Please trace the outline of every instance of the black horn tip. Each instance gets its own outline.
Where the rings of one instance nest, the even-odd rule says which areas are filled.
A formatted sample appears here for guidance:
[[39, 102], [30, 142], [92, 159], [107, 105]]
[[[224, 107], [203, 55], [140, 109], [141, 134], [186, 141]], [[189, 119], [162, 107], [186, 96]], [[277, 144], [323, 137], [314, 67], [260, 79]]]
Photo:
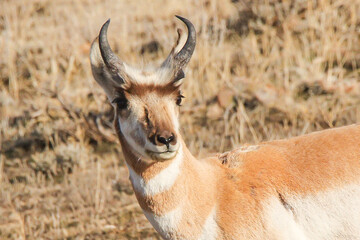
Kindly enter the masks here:
[[176, 17], [182, 21], [183, 22], [184, 22], [188, 29], [189, 33], [193, 35], [192, 38], [196, 39], [194, 38], [196, 38], [195, 33], [195, 28], [193, 24], [187, 19], [178, 15], [175, 15], [175, 17]]
[[175, 17], [181, 20], [185, 19], [182, 17], [183, 16], [175, 15]]
[[183, 22], [189, 27], [193, 27], [193, 24], [187, 19], [181, 16], [177, 15], [174, 16], [179, 19]]
[[104, 33], [106, 34], [108, 27], [110, 23], [110, 17], [103, 25], [101, 28], [100, 33], [101, 36], [103, 32]]

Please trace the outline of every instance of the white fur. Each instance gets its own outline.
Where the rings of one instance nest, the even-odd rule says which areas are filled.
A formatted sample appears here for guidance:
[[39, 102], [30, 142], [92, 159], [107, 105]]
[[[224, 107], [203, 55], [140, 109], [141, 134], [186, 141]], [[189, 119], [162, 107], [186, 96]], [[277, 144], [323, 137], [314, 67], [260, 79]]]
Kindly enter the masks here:
[[168, 83], [171, 79], [173, 73], [172, 69], [167, 67], [155, 68], [137, 68], [124, 64], [124, 69], [127, 75], [131, 78], [131, 82], [141, 84], [146, 84], [163, 85]]
[[360, 185], [348, 185], [350, 186], [335, 189], [330, 191], [316, 193], [301, 199], [294, 197], [289, 198], [289, 204], [293, 206], [295, 210], [299, 224], [303, 225], [309, 239], [315, 240], [320, 239], [325, 239], [329, 240], [338, 239], [360, 240]]
[[[146, 84], [163, 85], [168, 83], [172, 78], [174, 73], [172, 67], [170, 66], [165, 65], [158, 68], [150, 68], [152, 67], [144, 68], [136, 68], [124, 63], [124, 70], [128, 76], [130, 76], [132, 82], [138, 83], [141, 84]], [[181, 34], [178, 45], [176, 46], [174, 50], [174, 54], [176, 54], [181, 51], [187, 39], [188, 33], [184, 34]], [[177, 84], [181, 84], [181, 81], [178, 81]]]
[[145, 215], [148, 220], [161, 236], [165, 239], [170, 239], [170, 237], [168, 233], [172, 232], [172, 233], [176, 231], [178, 224], [180, 221], [182, 217], [182, 208], [181, 203], [178, 207], [171, 211], [161, 216], [148, 212], [144, 210], [143, 211]]
[[145, 149], [134, 141], [135, 140], [131, 137], [131, 133], [133, 133], [140, 138], [144, 138], [144, 134], [143, 131], [137, 121], [129, 119], [125, 120], [127, 121], [121, 121], [119, 118], [119, 125], [122, 133], [128, 143], [132, 148], [134, 150], [139, 154], [143, 156], [146, 156]]
[[268, 227], [271, 234], [273, 234], [275, 239], [282, 240], [304, 240], [308, 239], [305, 235], [304, 231], [301, 227], [296, 221], [291, 211], [287, 210], [280, 201], [279, 199], [275, 197], [268, 202], [270, 202], [266, 211], [266, 216], [264, 217], [268, 220], [266, 221], [269, 225]]
[[203, 227], [203, 230], [201, 236], [197, 239], [200, 240], [216, 240], [217, 238], [218, 226], [216, 220], [216, 207], [214, 207], [207, 218]]
[[148, 139], [144, 137], [146, 142], [145, 143], [144, 150], [148, 150], [157, 153], [165, 153], [166, 151], [170, 151], [174, 153], [175, 154], [179, 151], [180, 145], [179, 141], [174, 145], [170, 144], [169, 147], [169, 149], [167, 149], [167, 146], [163, 145], [155, 145], [148, 140]]
[[180, 147], [179, 153], [177, 155], [172, 161], [167, 168], [164, 169], [154, 177], [147, 181], [146, 181], [140, 176], [128, 165], [130, 175], [130, 179], [132, 183], [134, 190], [144, 196], [152, 196], [161, 193], [170, 189], [173, 185], [178, 177], [183, 160], [182, 152]]
[[323, 192], [319, 192], [306, 196], [285, 196], [287, 202], [293, 209], [295, 216], [283, 207], [280, 202], [272, 201], [273, 204], [269, 206], [267, 214], [267, 222], [272, 222], [275, 229], [284, 236], [292, 236], [289, 238], [284, 237], [283, 239], [287, 239], [336, 240], [344, 239], [349, 240], [360, 240], [360, 189], [359, 185], [350, 185], [348, 186]]
[[260, 148], [259, 147], [258, 145], [251, 145], [249, 146], [242, 146], [238, 149], [235, 150], [235, 152], [239, 152], [244, 153], [254, 151]]

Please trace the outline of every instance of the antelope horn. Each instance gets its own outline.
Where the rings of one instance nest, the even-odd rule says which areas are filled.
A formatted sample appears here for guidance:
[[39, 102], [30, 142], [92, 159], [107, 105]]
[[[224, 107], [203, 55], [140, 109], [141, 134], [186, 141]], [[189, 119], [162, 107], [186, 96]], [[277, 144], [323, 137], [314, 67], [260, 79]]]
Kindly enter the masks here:
[[190, 21], [185, 18], [176, 15], [176, 17], [185, 23], [188, 30], [188, 36], [186, 42], [183, 47], [174, 57], [175, 62], [180, 66], [182, 67], [186, 65], [189, 61], [195, 49], [196, 41], [196, 33], [195, 29], [193, 25]]
[[110, 23], [110, 19], [108, 19], [104, 24], [101, 29], [99, 35], [99, 46], [102, 58], [103, 58], [105, 64], [110, 71], [115, 74], [119, 74], [122, 75], [123, 68], [123, 64], [121, 60], [112, 50], [108, 42], [107, 37], [107, 30]]
[[[188, 32], [188, 36], [186, 41], [184, 45], [181, 50], [177, 53], [174, 54], [175, 48], [175, 46], [172, 50], [167, 58], [162, 65], [163, 66], [168, 65], [170, 62], [175, 69], [180, 69], [186, 66], [190, 59], [195, 49], [196, 41], [196, 32], [195, 28], [191, 22], [187, 19], [177, 15], [175, 16], [183, 22], [184, 22], [187, 28]], [[178, 31], [179, 35], [179, 39], [180, 38], [180, 34]]]

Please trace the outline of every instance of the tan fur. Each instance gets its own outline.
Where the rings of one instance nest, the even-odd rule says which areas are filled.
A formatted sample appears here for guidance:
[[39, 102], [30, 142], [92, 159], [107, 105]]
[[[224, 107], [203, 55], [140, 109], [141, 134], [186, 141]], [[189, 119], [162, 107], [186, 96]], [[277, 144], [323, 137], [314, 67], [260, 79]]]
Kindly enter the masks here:
[[[104, 89], [111, 101], [120, 96], [128, 101], [126, 108], [119, 109], [114, 102], [115, 112], [114, 125], [120, 141], [127, 166], [129, 167], [130, 177], [137, 199], [147, 218], [164, 239], [300, 239], [360, 239], [360, 125], [355, 125], [323, 131], [289, 139], [262, 143], [256, 146], [245, 146], [217, 156], [201, 160], [197, 159], [189, 152], [179, 132], [178, 119], [179, 111], [176, 102], [179, 95], [180, 81], [174, 81], [173, 71], [165, 64], [152, 71], [139, 71], [125, 65], [123, 76], [127, 76], [123, 84], [107, 69], [99, 52], [98, 41], [94, 41], [91, 52], [91, 61], [93, 73], [96, 80]], [[166, 145], [150, 140], [162, 133], [171, 134], [175, 137], [171, 144]]]
[[[242, 153], [238, 151], [229, 152], [227, 157], [231, 157], [235, 161], [241, 161], [241, 168], [229, 168], [219, 163], [218, 159], [212, 158], [205, 160], [197, 160], [186, 150], [185, 164], [184, 169], [171, 190], [158, 195], [144, 198], [136, 194], [141, 207], [145, 210], [161, 215], [173, 209], [182, 202], [188, 207], [184, 215], [192, 218], [193, 225], [188, 223], [189, 219], [185, 218], [179, 226], [180, 235], [173, 236], [174, 240], [180, 236], [191, 235], [200, 231], [194, 225], [202, 225], [212, 206], [216, 205], [218, 216], [217, 222], [221, 231], [217, 239], [271, 239], [267, 232], [265, 219], [262, 220], [264, 204], [273, 196], [277, 198], [279, 193], [286, 197], [294, 195], [305, 196], [321, 191], [334, 190], [352, 183], [359, 184], [360, 180], [360, 125], [323, 131], [287, 140], [268, 142], [259, 145], [259, 148], [254, 151]], [[142, 170], [145, 176], [155, 175], [164, 168], [155, 165], [167, 163], [154, 163], [154, 166]], [[147, 174], [150, 170], [153, 174]]]

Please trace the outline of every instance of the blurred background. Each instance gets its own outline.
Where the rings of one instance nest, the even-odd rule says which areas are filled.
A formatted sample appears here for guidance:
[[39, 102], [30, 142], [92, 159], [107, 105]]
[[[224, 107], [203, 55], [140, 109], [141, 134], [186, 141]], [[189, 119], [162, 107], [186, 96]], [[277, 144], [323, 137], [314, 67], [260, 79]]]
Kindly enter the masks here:
[[181, 109], [182, 134], [192, 153], [200, 157], [238, 147], [242, 144], [296, 136], [318, 130], [360, 122], [360, 1], [336, 0], [332, 1], [322, 0], [265, 0], [261, 1], [239, 0], [140, 0], [0, 0], [0, 239], [159, 239], [138, 206], [131, 188], [118, 141], [112, 130], [112, 110], [103, 91], [93, 79], [88, 58], [90, 44], [97, 35], [101, 26], [110, 17], [112, 21], [108, 32], [110, 45], [127, 63], [138, 66], [161, 63], [170, 51], [177, 37], [176, 29], [185, 27], [173, 15], [178, 14], [191, 20], [197, 29], [198, 41], [195, 52], [188, 66], [182, 90], [186, 98]]

